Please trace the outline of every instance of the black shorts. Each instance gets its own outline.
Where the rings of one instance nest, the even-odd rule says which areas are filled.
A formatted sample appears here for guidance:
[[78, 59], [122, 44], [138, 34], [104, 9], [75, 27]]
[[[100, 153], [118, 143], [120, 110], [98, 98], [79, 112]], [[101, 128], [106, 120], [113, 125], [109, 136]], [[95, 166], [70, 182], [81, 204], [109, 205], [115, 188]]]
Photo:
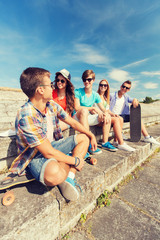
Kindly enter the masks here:
[[119, 115], [123, 118], [124, 122], [130, 122], [130, 115], [129, 115], [121, 114], [123, 115]]

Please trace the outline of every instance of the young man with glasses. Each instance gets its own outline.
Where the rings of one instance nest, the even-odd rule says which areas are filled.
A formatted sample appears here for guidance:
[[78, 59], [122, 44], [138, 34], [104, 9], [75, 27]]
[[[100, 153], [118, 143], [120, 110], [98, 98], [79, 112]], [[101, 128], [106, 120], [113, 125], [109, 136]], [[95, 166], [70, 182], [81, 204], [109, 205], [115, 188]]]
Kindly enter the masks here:
[[[130, 122], [130, 115], [129, 104], [131, 104], [132, 103], [134, 108], [136, 108], [137, 107], [139, 103], [137, 99], [135, 98], [131, 98], [127, 93], [130, 91], [131, 87], [131, 81], [127, 80], [121, 86], [119, 91], [114, 93], [110, 95], [110, 110], [114, 113], [121, 116], [123, 118], [124, 122]], [[149, 135], [145, 127], [143, 122], [141, 122], [141, 127], [142, 133], [144, 137], [144, 141], [146, 142], [155, 144], [160, 145], [160, 143], [154, 139], [154, 138]]]
[[[26, 170], [32, 174], [35, 179], [48, 186], [54, 186], [58, 185], [63, 196], [68, 200], [77, 200], [79, 196], [78, 190], [76, 188], [76, 184], [75, 177], [76, 171], [81, 171], [84, 165], [84, 157], [88, 149], [90, 139], [93, 148], [96, 149], [97, 145], [96, 140], [93, 134], [87, 130], [79, 123], [72, 118], [56, 103], [52, 99], [52, 90], [53, 84], [50, 79], [50, 72], [41, 68], [28, 68], [21, 73], [20, 82], [22, 91], [28, 96], [29, 100], [18, 111], [15, 124], [18, 150], [19, 155], [24, 152], [18, 162], [12, 163], [12, 171], [16, 172], [20, 175]], [[59, 123], [59, 119], [63, 121], [79, 132], [81, 133], [64, 139], [62, 133]], [[68, 155], [72, 151], [72, 156]]]
[[[102, 143], [102, 148], [103, 148], [114, 152], [118, 150], [108, 141], [108, 139], [111, 123], [111, 118], [110, 116], [104, 107], [102, 103], [102, 101], [98, 93], [93, 90], [92, 91], [92, 86], [95, 81], [95, 73], [91, 70], [86, 70], [82, 75], [82, 79], [84, 84], [84, 88], [80, 88], [75, 90], [75, 107], [76, 113], [73, 117], [80, 122], [85, 128], [89, 130], [89, 126], [93, 126], [98, 125], [102, 127], [103, 136]], [[92, 154], [98, 154], [102, 152], [98, 147], [96, 151], [95, 152], [92, 148], [90, 144], [88, 151]], [[98, 107], [93, 107], [94, 103], [98, 105]]]

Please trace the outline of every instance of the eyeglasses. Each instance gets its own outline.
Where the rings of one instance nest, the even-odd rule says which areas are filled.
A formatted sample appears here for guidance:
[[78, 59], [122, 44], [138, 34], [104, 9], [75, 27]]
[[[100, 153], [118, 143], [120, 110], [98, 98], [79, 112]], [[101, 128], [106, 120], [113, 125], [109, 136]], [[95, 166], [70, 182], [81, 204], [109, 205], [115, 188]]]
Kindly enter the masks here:
[[59, 79], [56, 79], [56, 83], [57, 82], [65, 83], [65, 80], [61, 79], [63, 80]]
[[92, 78], [86, 78], [88, 79], [83, 79], [83, 83], [84, 82], [88, 81], [89, 83], [94, 79]]
[[126, 85], [122, 85], [122, 88], [126, 88], [128, 90], [131, 88], [124, 86]]
[[108, 87], [108, 84], [99, 84], [100, 87], [106, 87], [104, 88]]
[[51, 86], [49, 87], [54, 88], [54, 85], [52, 81], [50, 84], [51, 85], [39, 85], [42, 86]]

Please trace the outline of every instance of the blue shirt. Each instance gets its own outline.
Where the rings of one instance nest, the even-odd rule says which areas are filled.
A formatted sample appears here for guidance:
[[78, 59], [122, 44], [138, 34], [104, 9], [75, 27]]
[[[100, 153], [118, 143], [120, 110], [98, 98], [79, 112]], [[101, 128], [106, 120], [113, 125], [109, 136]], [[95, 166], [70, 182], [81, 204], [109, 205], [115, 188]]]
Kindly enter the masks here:
[[75, 98], [79, 99], [80, 103], [80, 106], [91, 107], [92, 107], [94, 103], [98, 103], [97, 104], [101, 102], [102, 101], [98, 93], [92, 90], [92, 93], [90, 97], [87, 96], [85, 92], [85, 88], [78, 88], [80, 89], [76, 89], [75, 92]]
[[[124, 106], [122, 110], [121, 115], [129, 115], [130, 113], [129, 107], [129, 103], [132, 103], [133, 99], [134, 98], [129, 97], [129, 95], [125, 94], [124, 97]], [[110, 95], [110, 111], [112, 111], [115, 105], [117, 97], [118, 92], [116, 92]]]

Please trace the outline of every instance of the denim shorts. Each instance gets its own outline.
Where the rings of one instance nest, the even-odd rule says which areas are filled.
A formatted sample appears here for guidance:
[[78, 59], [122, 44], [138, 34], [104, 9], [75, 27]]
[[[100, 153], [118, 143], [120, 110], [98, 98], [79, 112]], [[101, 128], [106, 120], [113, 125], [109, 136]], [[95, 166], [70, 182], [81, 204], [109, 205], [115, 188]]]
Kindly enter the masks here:
[[[50, 161], [56, 161], [56, 160], [52, 158], [50, 159], [44, 158], [42, 154], [39, 151], [34, 158], [31, 161], [27, 167], [26, 170], [30, 172], [36, 180], [42, 182], [44, 185], [44, 175], [45, 169], [47, 165]], [[51, 142], [52, 147], [64, 153], [65, 154], [67, 154], [73, 150], [77, 144], [76, 135], [73, 135], [66, 138], [60, 139], [61, 140]]]
[[122, 114], [123, 115], [119, 115], [123, 118], [124, 122], [130, 122], [130, 115]]

